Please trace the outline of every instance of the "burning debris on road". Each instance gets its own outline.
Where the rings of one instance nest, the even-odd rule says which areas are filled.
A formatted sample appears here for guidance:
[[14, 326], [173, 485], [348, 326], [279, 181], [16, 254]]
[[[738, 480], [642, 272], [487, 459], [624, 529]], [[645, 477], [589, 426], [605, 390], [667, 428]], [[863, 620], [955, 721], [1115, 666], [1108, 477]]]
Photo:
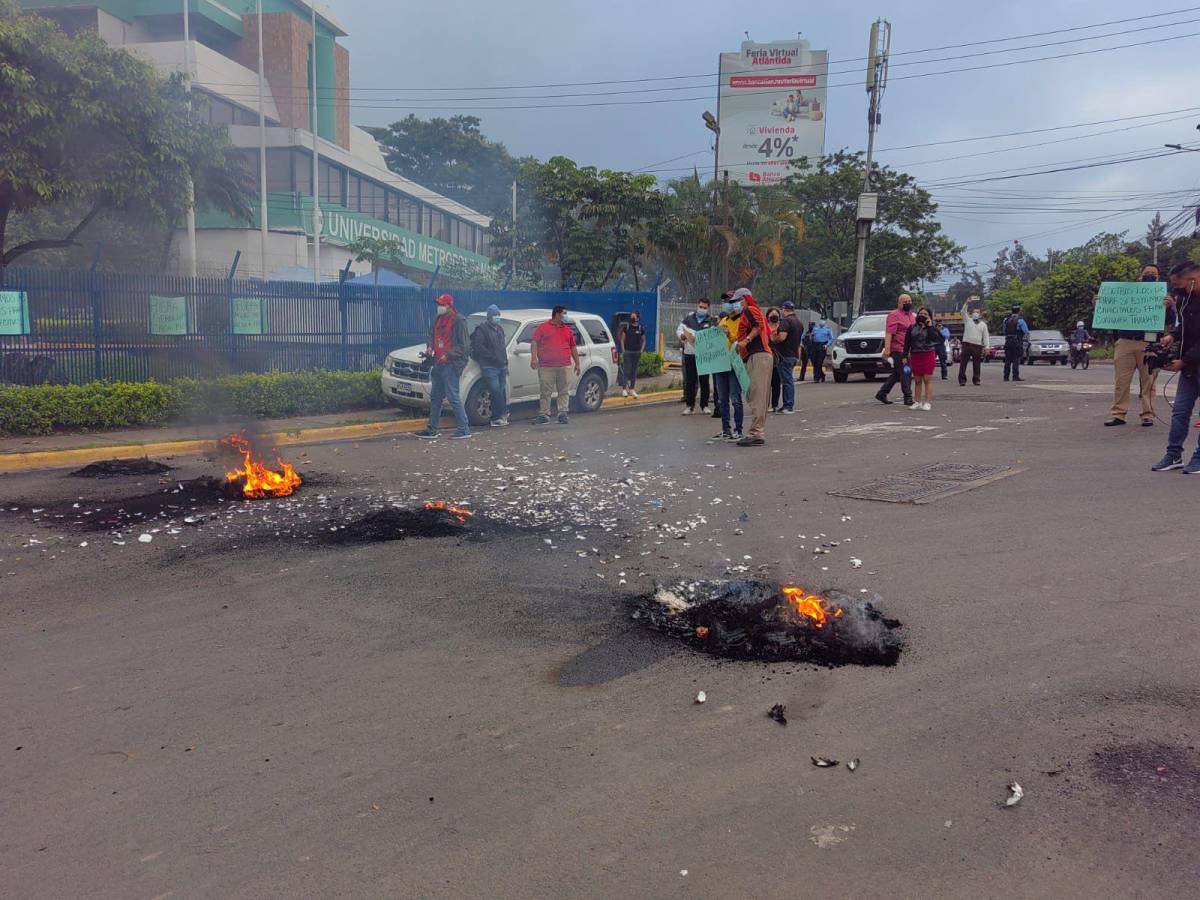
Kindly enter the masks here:
[[251, 441], [244, 434], [234, 433], [220, 442], [222, 446], [230, 447], [241, 456], [241, 465], [228, 471], [225, 479], [232, 484], [240, 484], [242, 495], [248, 499], [260, 499], [268, 497], [283, 497], [292, 494], [302, 483], [302, 479], [291, 464], [277, 458], [278, 470], [273, 470], [256, 458]]
[[886, 618], [870, 601], [834, 592], [821, 595], [790, 586], [781, 587], [755, 580], [726, 581], [700, 581], [659, 588], [654, 594], [636, 599], [634, 618], [703, 652], [735, 660], [798, 661], [833, 666], [849, 664], [890, 666], [896, 664], [903, 645], [896, 632], [900, 622]]
[[152, 460], [146, 457], [131, 459], [114, 459], [91, 464], [70, 473], [74, 477], [96, 479], [137, 476], [154, 476], [164, 474], [170, 471], [172, 467]]

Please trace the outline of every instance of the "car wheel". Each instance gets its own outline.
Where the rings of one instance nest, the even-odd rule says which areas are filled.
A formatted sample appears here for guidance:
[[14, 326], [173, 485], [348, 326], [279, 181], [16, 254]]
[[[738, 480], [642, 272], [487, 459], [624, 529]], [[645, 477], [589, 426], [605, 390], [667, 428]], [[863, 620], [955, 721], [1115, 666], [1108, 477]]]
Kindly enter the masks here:
[[574, 411], [582, 413], [595, 412], [601, 408], [605, 392], [605, 380], [598, 372], [592, 371], [587, 373], [581, 378], [572, 401], [572, 407]]
[[469, 423], [474, 426], [482, 426], [490, 424], [492, 408], [491, 388], [481, 379], [475, 383], [469, 392], [465, 403], [465, 407]]
[[874, 372], [866, 372], [864, 374], [865, 380], [870, 381], [874, 381], [878, 378], [878, 373]]
[[848, 379], [848, 373], [844, 372], [834, 371], [833, 373], [834, 381], [837, 383], [846, 383]]

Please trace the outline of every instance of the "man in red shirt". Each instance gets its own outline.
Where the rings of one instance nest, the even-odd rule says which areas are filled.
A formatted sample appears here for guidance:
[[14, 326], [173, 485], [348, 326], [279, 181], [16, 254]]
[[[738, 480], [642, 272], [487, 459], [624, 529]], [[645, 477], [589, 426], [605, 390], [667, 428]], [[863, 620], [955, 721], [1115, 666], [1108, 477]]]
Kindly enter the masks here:
[[886, 331], [882, 353], [883, 358], [891, 360], [892, 371], [888, 381], [880, 388], [875, 398], [886, 405], [894, 402], [887, 398], [891, 390], [897, 383], [901, 384], [905, 405], [911, 407], [913, 403], [911, 374], [905, 371], [906, 348], [905, 343], [908, 330], [916, 322], [911, 295], [901, 294], [897, 301], [897, 308], [888, 314], [886, 322]]
[[566, 306], [558, 305], [553, 308], [551, 319], [538, 326], [531, 338], [531, 367], [538, 371], [540, 392], [540, 414], [532, 421], [536, 426], [550, 422], [550, 399], [552, 394], [557, 394], [559, 424], [568, 424], [568, 368], [573, 365], [575, 376], [579, 375], [581, 370], [574, 332], [564, 321]]

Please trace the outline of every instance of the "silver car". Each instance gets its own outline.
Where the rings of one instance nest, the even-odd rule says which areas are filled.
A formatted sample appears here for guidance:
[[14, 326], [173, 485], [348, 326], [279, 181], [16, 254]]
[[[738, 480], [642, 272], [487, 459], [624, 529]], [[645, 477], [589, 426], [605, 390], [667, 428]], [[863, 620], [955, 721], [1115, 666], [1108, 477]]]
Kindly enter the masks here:
[[1059, 364], [1066, 365], [1069, 361], [1070, 352], [1068, 343], [1059, 331], [1049, 330], [1036, 330], [1029, 333], [1026, 343], [1025, 364], [1030, 365], [1040, 360], [1047, 360], [1052, 364]]

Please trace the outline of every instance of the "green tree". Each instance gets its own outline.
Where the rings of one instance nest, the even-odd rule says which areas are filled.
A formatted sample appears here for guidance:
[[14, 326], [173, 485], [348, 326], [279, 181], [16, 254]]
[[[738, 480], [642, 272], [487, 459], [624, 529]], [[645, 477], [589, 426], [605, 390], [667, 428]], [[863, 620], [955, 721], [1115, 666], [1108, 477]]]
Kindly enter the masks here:
[[[715, 285], [710, 284], [714, 240], [713, 215], [713, 184], [703, 184], [697, 171], [691, 177], [670, 181], [663, 195], [661, 213], [647, 224], [649, 254], [658, 261], [676, 282], [682, 295], [688, 298], [716, 295]], [[717, 239], [723, 252], [729, 252], [727, 236], [722, 235]]]
[[379, 266], [382, 261], [389, 260], [399, 260], [403, 258], [403, 248], [400, 240], [394, 237], [388, 236], [378, 238], [362, 235], [347, 245], [347, 251], [353, 254], [356, 262], [370, 262], [372, 271], [374, 289], [377, 294], [379, 283]]
[[495, 215], [511, 207], [511, 184], [518, 174], [520, 162], [512, 157], [503, 144], [487, 139], [480, 130], [480, 119], [473, 116], [457, 116], [422, 120], [412, 114], [386, 127], [368, 129], [380, 144], [391, 170], [447, 197], [489, 215]]
[[[189, 179], [194, 185], [196, 202], [248, 221], [253, 213], [246, 201], [254, 187], [229, 142], [226, 129], [197, 121], [180, 78], [163, 79], [148, 65], [122, 50], [110, 48], [91, 30], [68, 37], [46, 18], [22, 13], [12, 0], [0, 0], [0, 108], [6, 111], [0, 119], [0, 267], [34, 251], [76, 246], [83, 231], [106, 212], [135, 210], [171, 229], [180, 223], [189, 203]], [[48, 231], [24, 229], [23, 239], [13, 246], [7, 237], [14, 216], [56, 207], [76, 213], [71, 225], [57, 225]]]

